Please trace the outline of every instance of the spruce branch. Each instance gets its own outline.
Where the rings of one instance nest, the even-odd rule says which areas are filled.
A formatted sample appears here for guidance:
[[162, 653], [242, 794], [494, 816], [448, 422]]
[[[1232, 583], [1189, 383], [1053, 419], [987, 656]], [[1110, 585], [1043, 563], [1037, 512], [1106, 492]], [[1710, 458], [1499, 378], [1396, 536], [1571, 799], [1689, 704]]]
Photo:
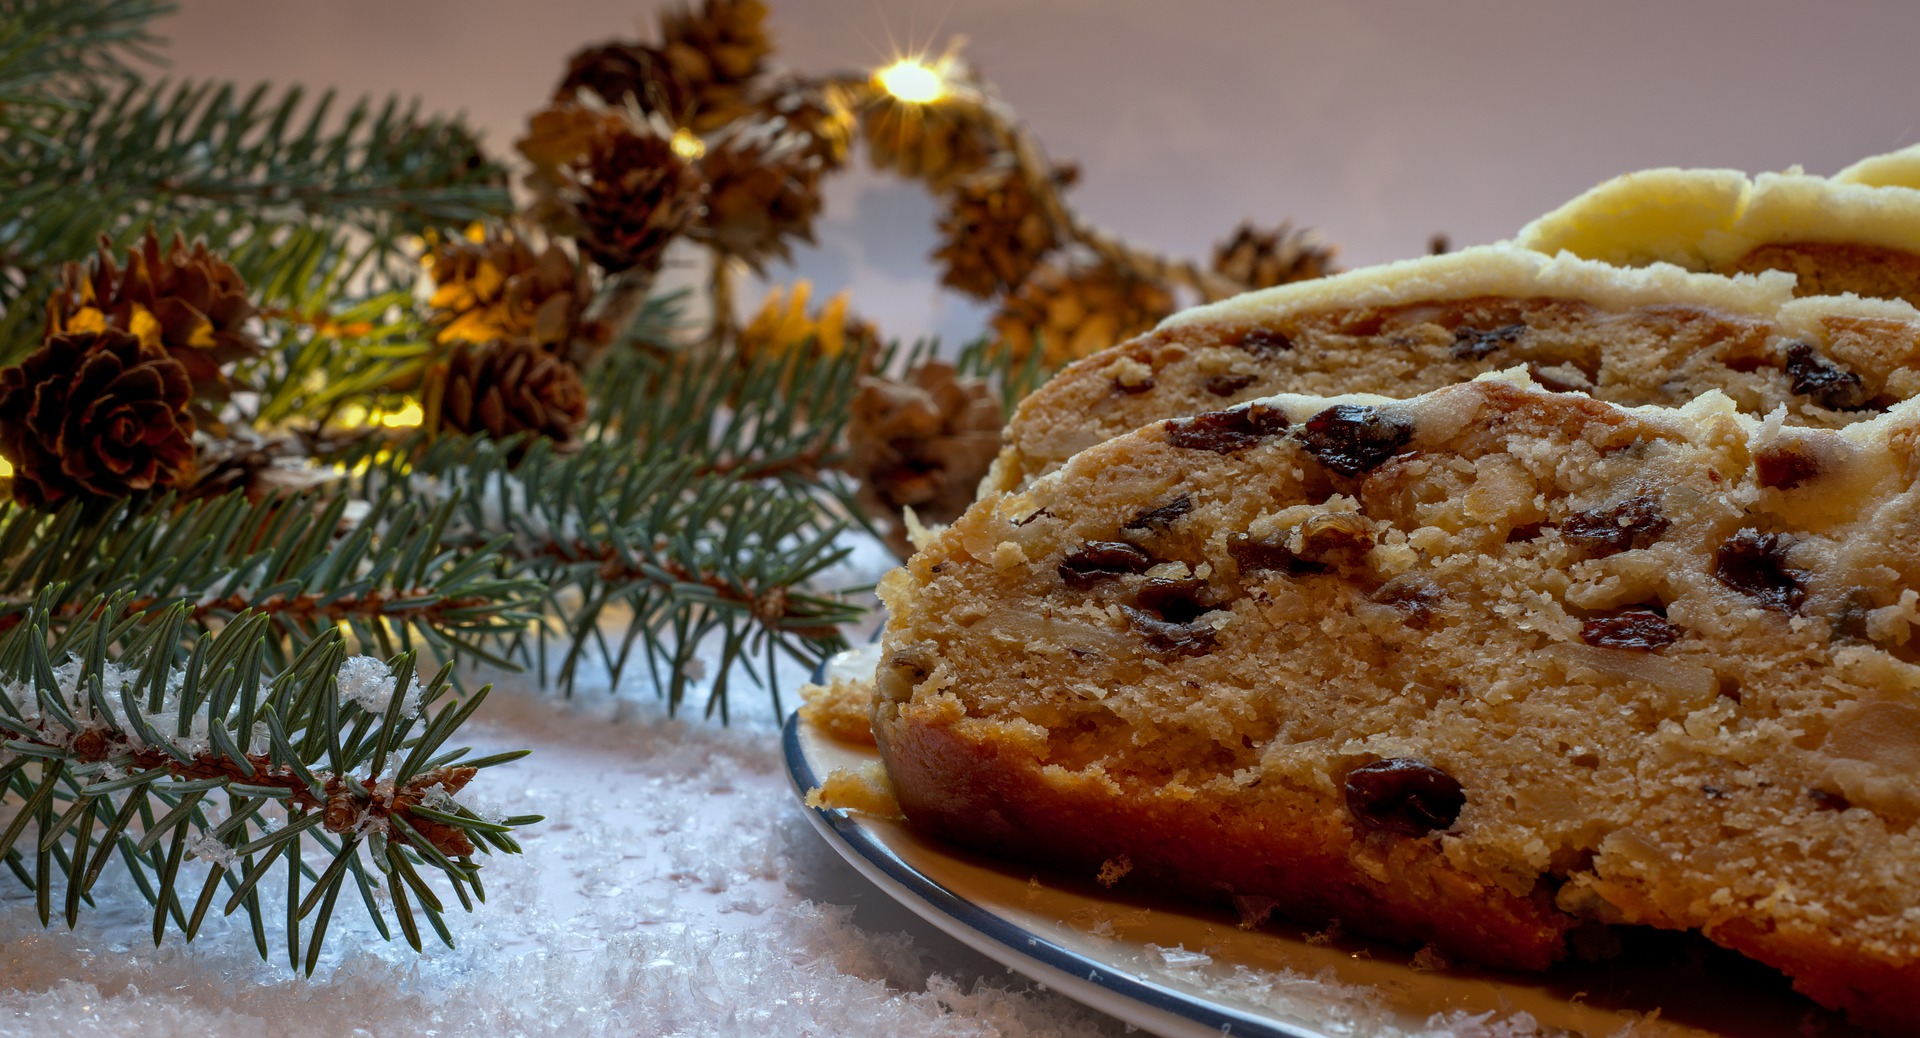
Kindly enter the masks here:
[[7, 307], [7, 343], [16, 351], [38, 314], [22, 314], [24, 302], [36, 311], [63, 262], [86, 256], [103, 235], [120, 246], [154, 225], [206, 240], [240, 270], [254, 290], [257, 303], [316, 309], [355, 283], [379, 290], [410, 285], [418, 269], [406, 248], [412, 238], [432, 226], [504, 217], [511, 209], [503, 170], [480, 153], [474, 132], [458, 119], [432, 116], [396, 100], [362, 99], [338, 114], [330, 91], [309, 102], [299, 86], [276, 92], [263, 85], [246, 90], [220, 82], [148, 82], [132, 76], [116, 90], [96, 83], [72, 106], [47, 106], [24, 113], [32, 131], [0, 138], [0, 207], [14, 216], [0, 227], [0, 252], [8, 276], [0, 285], [0, 303]]
[[[696, 650], [704, 640], [716, 643], [720, 661], [707, 709], [726, 715], [729, 680], [736, 666], [778, 696], [771, 659], [781, 653], [811, 665], [845, 646], [838, 627], [858, 619], [862, 609], [839, 592], [809, 590], [811, 582], [850, 551], [838, 538], [846, 524], [827, 511], [815, 490], [706, 472], [698, 458], [661, 458], [640, 445], [610, 441], [590, 442], [573, 454], [557, 455], [545, 441], [519, 443], [446, 436], [377, 453], [372, 443], [341, 459], [369, 497], [401, 492], [420, 502], [454, 501], [443, 539], [448, 546], [494, 545], [512, 575], [541, 585], [544, 623], [507, 641], [514, 659], [534, 665], [570, 692], [586, 653], [598, 646], [617, 683], [639, 648], [671, 708], [678, 708], [687, 690]], [[600, 622], [623, 614], [627, 629], [610, 642]], [[549, 658], [548, 639], [558, 635], [565, 649], [556, 667]], [[467, 489], [455, 498], [446, 497], [454, 485]]]
[[59, 629], [92, 619], [102, 595], [124, 595], [129, 610], [154, 616], [177, 605], [186, 627], [180, 637], [232, 624], [239, 615], [259, 615], [272, 623], [269, 659], [282, 665], [298, 647], [341, 625], [386, 654], [423, 647], [442, 659], [474, 657], [502, 663], [485, 645], [532, 622], [541, 590], [527, 580], [499, 575], [498, 545], [471, 544], [456, 557], [440, 540], [458, 505], [456, 496], [431, 508], [387, 494], [357, 503], [340, 493], [322, 490], [253, 503], [240, 493], [176, 505], [168, 500], [131, 499], [106, 506], [76, 502], [52, 514], [0, 504], [0, 629], [19, 625], [40, 602], [48, 623]]
[[[455, 798], [480, 771], [523, 756], [512, 752], [474, 760], [441, 749], [484, 700], [487, 689], [447, 703], [449, 664], [422, 686], [409, 653], [386, 661], [348, 656], [334, 630], [306, 644], [286, 668], [268, 666], [271, 621], [262, 614], [242, 613], [220, 631], [183, 645], [177, 637], [188, 621], [185, 603], [149, 615], [129, 612], [127, 596], [93, 599], [79, 624], [55, 625], [52, 612], [60, 590], [50, 587], [0, 643], [0, 802], [14, 808], [0, 840], [0, 857], [35, 897], [42, 925], [50, 925], [56, 890], [71, 928], [115, 852], [154, 909], [152, 935], [158, 945], [171, 924], [191, 941], [222, 892], [226, 915], [245, 908], [262, 958], [269, 955], [259, 884], [277, 869], [287, 884], [285, 939], [289, 964], [310, 974], [318, 961], [339, 891], [351, 873], [380, 932], [391, 934], [369, 878], [378, 873], [409, 889], [444, 940], [443, 902], [421, 874], [432, 870], [466, 906], [483, 897], [475, 851], [518, 853], [512, 831], [538, 818], [487, 819]], [[396, 897], [391, 906], [411, 944], [420, 947], [411, 901]], [[188, 857], [209, 865], [192, 893]]]
[[[29, 117], [40, 109], [84, 105], [91, 86], [133, 74], [127, 58], [155, 60], [151, 48], [157, 41], [148, 28], [153, 19], [173, 11], [173, 4], [154, 0], [0, 0], [0, 128], [12, 133], [34, 132]], [[59, 141], [42, 142], [58, 148]]]

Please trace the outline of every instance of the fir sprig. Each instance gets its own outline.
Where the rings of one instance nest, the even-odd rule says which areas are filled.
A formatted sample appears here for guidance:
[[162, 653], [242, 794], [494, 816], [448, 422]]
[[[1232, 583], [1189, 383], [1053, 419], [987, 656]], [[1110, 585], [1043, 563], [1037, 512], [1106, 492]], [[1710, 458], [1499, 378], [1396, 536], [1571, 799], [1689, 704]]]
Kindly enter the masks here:
[[[155, 18], [172, 10], [173, 4], [151, 0], [0, 0], [0, 128], [12, 133], [35, 133], [31, 117], [42, 110], [83, 104], [92, 85], [133, 74], [128, 57], [155, 60], [151, 47], [157, 42], [147, 26]], [[46, 137], [38, 143], [57, 148], [62, 142]]]
[[260, 305], [320, 310], [354, 287], [374, 291], [410, 285], [418, 268], [407, 247], [412, 237], [434, 225], [504, 217], [511, 209], [503, 170], [480, 153], [475, 133], [458, 119], [422, 113], [417, 104], [362, 99], [340, 113], [330, 91], [309, 103], [301, 87], [243, 89], [219, 82], [148, 82], [132, 76], [122, 84], [95, 83], [72, 104], [26, 112], [31, 130], [0, 139], [0, 244], [9, 277], [0, 282], [0, 303], [8, 310], [0, 332], [9, 357], [25, 351], [38, 329], [37, 301], [49, 295], [61, 263], [88, 254], [103, 235], [119, 247], [154, 225], [206, 240], [242, 273]]
[[[464, 749], [443, 749], [488, 691], [447, 703], [449, 665], [421, 685], [410, 653], [385, 661], [347, 657], [341, 636], [331, 631], [312, 641], [284, 669], [269, 666], [270, 618], [242, 613], [218, 633], [181, 644], [190, 609], [185, 603], [150, 615], [127, 611], [128, 598], [95, 599], [77, 625], [52, 622], [59, 591], [50, 588], [0, 643], [0, 792], [20, 803], [0, 838], [0, 858], [35, 897], [42, 924], [51, 923], [56, 890], [71, 928], [109, 862], [117, 856], [154, 909], [151, 935], [158, 945], [171, 923], [190, 941], [216, 904], [226, 914], [245, 909], [260, 954], [270, 955], [260, 885], [278, 871], [285, 890], [284, 940], [289, 964], [313, 972], [341, 891], [350, 877], [378, 931], [389, 940], [388, 907], [411, 945], [421, 947], [415, 905], [442, 940], [451, 943], [433, 873], [466, 909], [485, 896], [474, 852], [519, 852], [511, 832], [537, 817], [486, 819], [454, 798], [480, 770], [518, 758], [515, 752], [466, 761]], [[210, 865], [193, 893], [188, 856]], [[374, 893], [383, 885], [392, 897], [387, 908]]]
[[[810, 666], [846, 645], [838, 626], [857, 620], [863, 609], [845, 593], [809, 590], [812, 580], [844, 559], [850, 549], [838, 538], [845, 525], [824, 509], [818, 495], [774, 482], [713, 473], [697, 458], [661, 459], [632, 444], [607, 441], [589, 443], [573, 454], [556, 454], [547, 442], [522, 443], [446, 437], [374, 452], [370, 444], [344, 459], [369, 496], [401, 491], [416, 501], [439, 501], [453, 484], [464, 486], [441, 536], [446, 546], [493, 546], [514, 574], [542, 586], [544, 623], [509, 640], [508, 651], [570, 691], [581, 664], [596, 647], [610, 666], [615, 684], [639, 649], [671, 709], [681, 704], [703, 645], [717, 652], [718, 662], [707, 710], [727, 717], [729, 680], [737, 667], [779, 699], [773, 660], [783, 654]], [[626, 629], [610, 639], [602, 622], [616, 619]], [[557, 661], [549, 657], [549, 636], [565, 646]]]
[[242, 492], [176, 506], [168, 500], [139, 498], [105, 504], [75, 502], [52, 514], [0, 503], [0, 628], [16, 626], [36, 606], [56, 630], [90, 618], [100, 595], [122, 595], [133, 611], [158, 616], [180, 605], [184, 639], [230, 625], [243, 613], [268, 622], [267, 661], [279, 665], [336, 627], [345, 627], [359, 642], [387, 654], [424, 648], [439, 659], [475, 658], [504, 663], [487, 644], [524, 628], [534, 617], [542, 589], [527, 579], [500, 575], [499, 544], [472, 544], [455, 554], [441, 540], [458, 507], [457, 494], [431, 506], [399, 499], [392, 487], [360, 503], [324, 490], [251, 503]]

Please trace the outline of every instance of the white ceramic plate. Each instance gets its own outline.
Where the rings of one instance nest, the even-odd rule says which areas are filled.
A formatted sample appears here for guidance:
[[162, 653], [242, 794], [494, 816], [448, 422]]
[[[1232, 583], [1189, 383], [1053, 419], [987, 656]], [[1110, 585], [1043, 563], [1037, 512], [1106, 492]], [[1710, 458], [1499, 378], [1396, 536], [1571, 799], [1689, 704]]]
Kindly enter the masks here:
[[[1629, 933], [1623, 952], [1599, 963], [1567, 966], [1537, 977], [1435, 965], [1396, 947], [1310, 934], [1273, 923], [1248, 931], [1223, 912], [1122, 896], [1088, 882], [987, 858], [921, 837], [903, 824], [841, 811], [808, 810], [809, 818], [837, 852], [891, 897], [971, 948], [1094, 1008], [1165, 1038], [1217, 1038], [1222, 1035], [1274, 1038], [1343, 1038], [1425, 1031], [1436, 1014], [1492, 1014], [1494, 1019], [1530, 1014], [1539, 1026], [1599, 1038], [1618, 1034], [1774, 1038], [1860, 1033], [1796, 996], [1780, 976], [1699, 941], [1665, 934]], [[802, 796], [834, 768], [853, 768], [877, 759], [872, 748], [841, 743], [792, 717], [784, 730], [785, 758], [796, 792]], [[834, 669], [872, 671], [875, 648], [845, 653]]]

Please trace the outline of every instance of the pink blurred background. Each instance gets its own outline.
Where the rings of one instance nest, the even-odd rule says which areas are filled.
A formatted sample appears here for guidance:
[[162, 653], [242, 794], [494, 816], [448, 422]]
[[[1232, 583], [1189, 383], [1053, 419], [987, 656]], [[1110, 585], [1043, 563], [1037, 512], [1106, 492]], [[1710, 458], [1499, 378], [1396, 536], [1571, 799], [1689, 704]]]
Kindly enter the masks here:
[[[941, 48], [954, 34], [967, 37], [965, 52], [1030, 124], [1055, 158], [1077, 160], [1084, 174], [1071, 199], [1094, 222], [1153, 249], [1201, 257], [1244, 216], [1270, 224], [1286, 218], [1321, 228], [1350, 266], [1416, 255], [1441, 231], [1458, 246], [1506, 238], [1528, 220], [1609, 175], [1654, 165], [1724, 166], [1756, 171], [1798, 164], [1817, 174], [1920, 140], [1920, 4], [1842, 0], [1818, 4], [1763, 0], [1618, 0], [1603, 4], [1473, 0], [1441, 4], [1366, 0], [770, 0], [781, 64], [812, 72], [872, 68], [897, 51]], [[609, 37], [653, 38], [657, 3], [628, 0], [329, 0], [319, 3], [183, 0], [181, 13], [164, 23], [176, 74], [287, 82], [420, 97], [430, 108], [466, 111], [496, 153], [506, 153], [577, 47]], [[916, 185], [860, 172], [833, 180], [819, 245], [776, 276], [809, 276], [823, 292], [852, 287], [855, 306], [891, 335], [967, 338], [982, 330], [983, 310], [939, 288], [932, 264], [934, 206]]]

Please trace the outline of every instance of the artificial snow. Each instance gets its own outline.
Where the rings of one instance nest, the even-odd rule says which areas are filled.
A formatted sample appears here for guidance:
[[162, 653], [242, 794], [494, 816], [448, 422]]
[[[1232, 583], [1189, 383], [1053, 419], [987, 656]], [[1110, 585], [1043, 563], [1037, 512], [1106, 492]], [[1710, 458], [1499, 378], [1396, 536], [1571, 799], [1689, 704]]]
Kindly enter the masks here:
[[[384, 661], [371, 656], [357, 655], [343, 661], [337, 673], [338, 694], [341, 701], [355, 703], [372, 714], [385, 714], [396, 690], [397, 676]], [[416, 676], [411, 680], [402, 700], [400, 710], [402, 716], [410, 718], [420, 715], [422, 689]]]

